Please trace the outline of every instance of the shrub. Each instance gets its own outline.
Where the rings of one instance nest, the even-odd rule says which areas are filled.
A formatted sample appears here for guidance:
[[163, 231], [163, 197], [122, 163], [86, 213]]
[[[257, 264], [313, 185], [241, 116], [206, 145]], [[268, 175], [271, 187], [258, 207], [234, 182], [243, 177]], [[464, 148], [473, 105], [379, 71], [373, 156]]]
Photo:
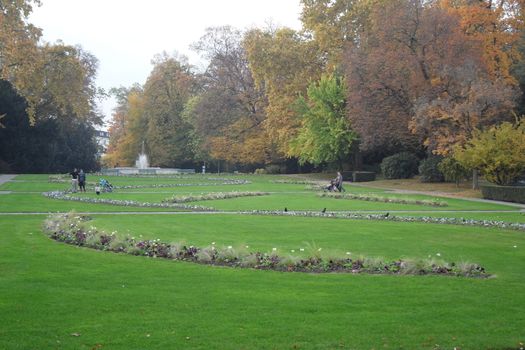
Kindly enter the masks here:
[[419, 168], [419, 172], [421, 176], [420, 179], [421, 182], [444, 182], [445, 179], [444, 175], [439, 168], [439, 165], [443, 158], [439, 156], [431, 156], [421, 161]]
[[508, 186], [486, 185], [482, 185], [481, 190], [483, 198], [487, 199], [504, 201], [511, 202], [521, 203], [525, 203], [525, 187], [517, 186]]
[[419, 161], [417, 157], [413, 154], [408, 152], [402, 152], [392, 156], [384, 158], [381, 164], [381, 169], [383, 176], [387, 179], [403, 179], [410, 178], [417, 174], [418, 170], [418, 165]]
[[266, 166], [265, 169], [267, 173], [268, 174], [279, 174], [281, 173], [281, 169], [279, 165], [273, 164]]
[[438, 166], [439, 169], [443, 174], [446, 181], [455, 182], [458, 187], [460, 180], [467, 178], [470, 174], [469, 170], [464, 167], [456, 160], [452, 157], [447, 157], [440, 162]]
[[513, 183], [525, 170], [525, 123], [519, 123], [515, 125], [505, 122], [497, 126], [495, 126], [483, 131], [475, 130], [474, 135], [464, 147], [457, 147], [454, 151], [454, 157], [464, 166], [468, 168], [480, 170], [484, 176], [489, 182], [501, 185], [508, 185]]

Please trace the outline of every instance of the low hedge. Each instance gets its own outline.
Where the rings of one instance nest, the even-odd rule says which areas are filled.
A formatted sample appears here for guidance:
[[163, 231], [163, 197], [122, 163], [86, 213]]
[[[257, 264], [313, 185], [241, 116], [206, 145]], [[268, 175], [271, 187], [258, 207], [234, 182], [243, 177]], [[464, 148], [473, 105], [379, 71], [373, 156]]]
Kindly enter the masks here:
[[525, 187], [521, 186], [501, 186], [490, 184], [492, 185], [482, 185], [480, 186], [483, 198], [487, 199], [519, 203], [525, 203]]
[[354, 171], [352, 175], [353, 182], [362, 182], [375, 181], [376, 177], [376, 173], [375, 172], [361, 171]]
[[376, 174], [375, 172], [365, 171], [343, 171], [341, 172], [344, 181], [360, 182], [364, 182], [373, 181], [376, 179]]

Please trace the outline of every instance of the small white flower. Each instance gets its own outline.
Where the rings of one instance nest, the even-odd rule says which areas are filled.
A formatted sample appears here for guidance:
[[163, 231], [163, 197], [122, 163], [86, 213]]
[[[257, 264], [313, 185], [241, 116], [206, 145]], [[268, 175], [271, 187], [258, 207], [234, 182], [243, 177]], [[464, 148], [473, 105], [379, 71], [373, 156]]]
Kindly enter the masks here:
[[213, 245], [214, 245], [217, 243], [215, 242], [210, 243]]
[[515, 248], [517, 248], [517, 245], [512, 246]]
[[228, 245], [228, 249], [232, 249], [232, 248], [231, 244], [229, 247]]
[[323, 248], [319, 248], [318, 251], [321, 251], [322, 249]]
[[436, 253], [436, 256], [441, 256], [441, 254], [440, 253]]
[[293, 249], [290, 251], [293, 253], [295, 253], [295, 250]]
[[304, 248], [300, 248], [300, 251], [303, 252], [304, 252], [305, 249]]
[[351, 255], [351, 252], [346, 252], [346, 255]]
[[248, 245], [245, 246], [248, 250], [249, 246]]
[[272, 251], [277, 251], [277, 248], [272, 248]]

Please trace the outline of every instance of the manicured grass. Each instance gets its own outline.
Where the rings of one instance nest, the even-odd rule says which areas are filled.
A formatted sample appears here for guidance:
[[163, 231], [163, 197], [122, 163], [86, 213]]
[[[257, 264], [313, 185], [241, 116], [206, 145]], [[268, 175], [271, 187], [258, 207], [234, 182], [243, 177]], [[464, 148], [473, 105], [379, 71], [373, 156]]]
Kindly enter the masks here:
[[[43, 215], [0, 216], [0, 349], [385, 349], [518, 349], [519, 342], [525, 341], [525, 292], [525, 236], [523, 232], [479, 227], [339, 219], [240, 215], [233, 214], [111, 215], [118, 211], [148, 211], [142, 208], [82, 203], [48, 199], [39, 194], [12, 193], [0, 195], [0, 212], [51, 212], [68, 210], [106, 212], [110, 215], [93, 215], [92, 225], [108, 230], [171, 241], [183, 241], [200, 246], [212, 244], [242, 246], [268, 251], [275, 247], [283, 254], [309, 245], [322, 248], [323, 254], [345, 254], [390, 258], [440, 256], [447, 261], [467, 261], [479, 263], [496, 277], [488, 279], [456, 278], [437, 276], [407, 276], [287, 273], [215, 267], [97, 251], [54, 242], [40, 232]], [[229, 210], [300, 208], [318, 210], [326, 206], [328, 210], [433, 210], [429, 207], [318, 198], [303, 185], [271, 183], [277, 178], [270, 176], [219, 176], [252, 180], [250, 185], [191, 187], [193, 193], [217, 191], [262, 191], [279, 192], [269, 196], [194, 203]], [[16, 179], [35, 182], [8, 183], [0, 188], [23, 192], [39, 192], [69, 184], [47, 184], [47, 175], [23, 175]], [[103, 194], [104, 198], [126, 198], [139, 201], [158, 201], [169, 196], [164, 189], [142, 189]], [[523, 221], [524, 215], [516, 213], [433, 213], [425, 215]], [[446, 198], [450, 205], [444, 210], [508, 210], [512, 207]], [[131, 184], [157, 183], [155, 178], [111, 178], [112, 183]], [[188, 188], [181, 187], [167, 193], [189, 193]], [[162, 183], [178, 183], [177, 179], [167, 179]], [[203, 181], [196, 177], [187, 181], [195, 183]], [[395, 215], [423, 215], [415, 212]], [[408, 198], [433, 198], [402, 195]]]
[[[479, 243], [480, 234], [474, 243], [460, 243], [468, 256], [481, 258], [487, 254], [486, 262], [499, 276], [488, 280], [440, 277], [352, 275], [344, 274], [316, 275], [220, 268], [101, 252], [61, 244], [50, 240], [38, 232], [40, 219], [32, 217], [9, 217], [0, 221], [1, 241], [0, 309], [3, 319], [0, 335], [0, 347], [11, 349], [43, 348], [90, 349], [98, 345], [113, 349], [166, 348], [258, 349], [263, 348], [290, 349], [348, 348], [355, 349], [385, 348], [434, 349], [436, 343], [445, 350], [456, 346], [466, 349], [475, 349], [515, 347], [524, 336], [525, 320], [521, 311], [525, 298], [523, 292], [524, 249], [505, 251], [506, 242], [499, 241], [512, 239], [512, 233], [486, 232], [487, 241]], [[371, 236], [365, 240], [371, 246], [378, 242], [370, 231]], [[418, 251], [430, 248], [426, 240]], [[490, 245], [498, 243], [492, 256]], [[163, 222], [162, 216], [150, 221]]]

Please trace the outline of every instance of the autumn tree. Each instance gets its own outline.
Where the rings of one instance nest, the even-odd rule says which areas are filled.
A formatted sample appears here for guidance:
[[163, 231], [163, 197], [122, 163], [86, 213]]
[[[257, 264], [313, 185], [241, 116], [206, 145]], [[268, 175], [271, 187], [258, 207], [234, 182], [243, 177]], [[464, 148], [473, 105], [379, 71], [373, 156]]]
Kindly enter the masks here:
[[40, 97], [36, 110], [37, 119], [60, 116], [64, 118], [75, 118], [90, 123], [100, 124], [100, 117], [97, 111], [97, 103], [101, 95], [99, 90], [96, 86], [95, 80], [98, 67], [98, 62], [97, 58], [79, 46], [73, 47], [59, 42], [53, 45], [46, 44], [40, 48], [44, 63], [34, 72], [35, 77], [41, 78], [41, 83], [27, 90], [33, 94]]
[[342, 63], [344, 50], [347, 45], [351, 43], [358, 43], [362, 38], [362, 33], [369, 29], [370, 22], [369, 17], [371, 10], [376, 6], [378, 6], [388, 0], [337, 0], [333, 1], [321, 0], [301, 0], [302, 8], [301, 18], [304, 28], [307, 33], [312, 33], [313, 38], [319, 47], [320, 52], [325, 62], [327, 71], [332, 71], [339, 68]]
[[[362, 139], [362, 148], [369, 149], [388, 147], [392, 139], [406, 147], [411, 143], [417, 145], [421, 139], [429, 150], [446, 155], [452, 146], [468, 139], [473, 128], [504, 120], [514, 105], [515, 89], [503, 79], [493, 79], [483, 57], [483, 46], [481, 41], [465, 33], [461, 26], [461, 16], [439, 6], [432, 1], [396, 0], [375, 8], [370, 17], [373, 24], [363, 40], [349, 48], [347, 56], [347, 73], [349, 81], [349, 115]], [[410, 127], [413, 137], [408, 133]]]
[[111, 92], [116, 98], [117, 102], [117, 106], [114, 111], [112, 122], [109, 128], [110, 140], [107, 151], [103, 161], [106, 166], [133, 166], [141, 148], [142, 141], [146, 139], [147, 121], [145, 117], [143, 88], [140, 85], [136, 84], [130, 88], [121, 87], [112, 89]]
[[206, 71], [201, 75], [200, 80], [202, 91], [192, 99], [187, 107], [188, 117], [194, 128], [194, 135], [200, 146], [201, 153], [206, 155], [210, 158], [236, 163], [252, 164], [257, 163], [264, 163], [269, 160], [270, 146], [267, 136], [262, 124], [265, 118], [264, 109], [266, 105], [266, 99], [263, 91], [255, 86], [248, 64], [246, 53], [242, 45], [243, 32], [228, 26], [222, 27], [208, 28], [205, 35], [193, 45], [193, 49], [200, 53], [202, 57], [209, 61]]
[[39, 39], [41, 35], [41, 30], [28, 22], [28, 18], [34, 5], [40, 5], [40, 1], [24, 0], [18, 0], [14, 1], [0, 1], [0, 78], [11, 82], [18, 93], [25, 97], [28, 102], [27, 106], [27, 110], [30, 120], [34, 123], [36, 106], [39, 100], [39, 96], [34, 96], [28, 93], [29, 88], [35, 86], [35, 81], [33, 75], [35, 66], [40, 65], [42, 61], [37, 45]]
[[302, 163], [309, 162], [316, 165], [327, 163], [335, 163], [341, 167], [342, 163], [348, 159], [357, 138], [346, 116], [346, 86], [342, 78], [332, 75], [323, 75], [319, 81], [311, 84], [307, 91], [307, 98], [301, 97], [298, 101], [298, 107], [301, 118], [301, 125], [297, 137], [291, 142], [291, 153], [299, 158]]
[[151, 165], [169, 167], [181, 166], [194, 160], [191, 148], [190, 132], [192, 125], [183, 119], [182, 114], [186, 103], [193, 93], [194, 85], [194, 77], [191, 71], [190, 66], [185, 58], [177, 58], [164, 53], [155, 57], [152, 62], [154, 66], [144, 86], [144, 112], [147, 123], [145, 142]]
[[500, 79], [510, 84], [517, 83], [511, 73], [512, 64], [522, 59], [521, 54], [517, 48], [516, 43], [525, 24], [523, 11], [525, 3], [523, 0], [475, 0], [438, 0], [439, 6], [460, 18], [459, 25], [463, 33], [481, 44], [483, 60], [492, 81]]
[[300, 120], [293, 106], [299, 94], [305, 94], [310, 81], [318, 80], [321, 74], [323, 66], [323, 59], [319, 55], [318, 44], [308, 36], [287, 28], [274, 29], [265, 30], [255, 29], [248, 32], [245, 37], [244, 44], [247, 54], [250, 69], [254, 78], [256, 86], [260, 89], [264, 89], [268, 102], [264, 127], [271, 143], [275, 145], [277, 151], [283, 156], [291, 156], [289, 148], [291, 142], [297, 135], [300, 124]]

